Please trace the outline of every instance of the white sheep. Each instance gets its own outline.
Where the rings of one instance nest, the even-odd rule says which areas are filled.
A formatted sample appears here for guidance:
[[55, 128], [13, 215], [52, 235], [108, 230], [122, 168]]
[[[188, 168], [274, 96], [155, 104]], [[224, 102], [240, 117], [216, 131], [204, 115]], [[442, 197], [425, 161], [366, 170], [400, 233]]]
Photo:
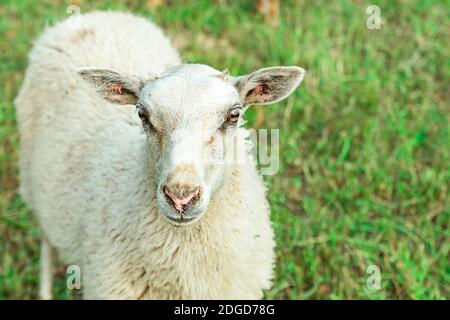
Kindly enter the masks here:
[[287, 97], [301, 82], [305, 71], [298, 67], [277, 67], [261, 69], [247, 76], [233, 77], [205, 65], [181, 64], [178, 54], [159, 28], [145, 19], [127, 13], [98, 12], [74, 16], [47, 30], [36, 43], [29, 57], [29, 66], [16, 102], [20, 139], [20, 192], [29, 207], [35, 214], [42, 230], [40, 296], [44, 299], [51, 299], [52, 265], [52, 252], [55, 248], [64, 263], [80, 265], [84, 299], [254, 299], [262, 297], [262, 290], [270, 287], [274, 263], [274, 242], [265, 187], [253, 161], [243, 163], [219, 161], [231, 152], [236, 139], [247, 139], [247, 130], [241, 127], [243, 110], [249, 105], [273, 103]]

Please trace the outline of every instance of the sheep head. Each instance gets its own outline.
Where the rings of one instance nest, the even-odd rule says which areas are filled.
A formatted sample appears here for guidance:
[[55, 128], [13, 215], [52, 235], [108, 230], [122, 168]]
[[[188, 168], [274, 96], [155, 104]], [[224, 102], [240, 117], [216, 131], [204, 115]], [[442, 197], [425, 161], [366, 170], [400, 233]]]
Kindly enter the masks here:
[[206, 65], [194, 64], [184, 64], [166, 70], [163, 74], [145, 79], [111, 70], [87, 68], [78, 70], [78, 74], [86, 81], [93, 85], [99, 95], [115, 104], [135, 104], [147, 138], [150, 165], [157, 176], [154, 182], [157, 192], [156, 196], [161, 214], [175, 225], [187, 225], [199, 219], [207, 209], [210, 200], [223, 184], [237, 165], [236, 145], [246, 140], [245, 129], [239, 128], [243, 123], [242, 115], [248, 106], [256, 104], [269, 104], [277, 102], [289, 96], [300, 84], [304, 75], [304, 69], [295, 66], [263, 68], [248, 75], [234, 77]]

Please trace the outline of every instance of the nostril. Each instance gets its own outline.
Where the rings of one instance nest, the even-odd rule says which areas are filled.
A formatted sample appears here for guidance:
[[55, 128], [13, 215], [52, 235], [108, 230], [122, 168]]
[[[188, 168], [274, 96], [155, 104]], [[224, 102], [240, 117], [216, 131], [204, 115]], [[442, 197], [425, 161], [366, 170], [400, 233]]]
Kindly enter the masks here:
[[181, 214], [188, 209], [188, 205], [199, 198], [201, 192], [201, 188], [199, 187], [194, 188], [190, 188], [191, 191], [185, 191], [189, 189], [185, 188], [175, 189], [171, 189], [165, 185], [163, 189], [166, 196], [170, 199], [168, 199]]
[[166, 195], [170, 195], [168, 194], [171, 193], [167, 186], [165, 186], [164, 185], [163, 190]]

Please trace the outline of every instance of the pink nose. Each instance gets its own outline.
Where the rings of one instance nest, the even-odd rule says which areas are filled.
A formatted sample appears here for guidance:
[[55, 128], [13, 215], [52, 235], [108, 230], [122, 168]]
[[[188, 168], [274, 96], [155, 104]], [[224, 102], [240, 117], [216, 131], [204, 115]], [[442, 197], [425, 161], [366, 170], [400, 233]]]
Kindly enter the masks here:
[[195, 190], [186, 194], [180, 193], [181, 192], [176, 192], [171, 190], [166, 186], [164, 189], [165, 194], [169, 197], [177, 211], [179, 211], [181, 215], [187, 208], [188, 204], [195, 198], [199, 196], [200, 192], [200, 187], [196, 187]]

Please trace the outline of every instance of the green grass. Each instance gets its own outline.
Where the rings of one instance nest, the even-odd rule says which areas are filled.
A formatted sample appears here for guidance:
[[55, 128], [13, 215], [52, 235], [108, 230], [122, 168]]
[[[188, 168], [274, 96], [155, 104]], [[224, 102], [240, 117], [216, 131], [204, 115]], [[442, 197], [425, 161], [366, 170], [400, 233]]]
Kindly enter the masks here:
[[[285, 102], [272, 106], [254, 108], [248, 112], [249, 125], [280, 129], [281, 168], [278, 175], [267, 177], [277, 244], [276, 278], [272, 289], [266, 292], [266, 298], [318, 299], [450, 299], [449, 233], [450, 209], [449, 201], [450, 161], [449, 121], [450, 117], [449, 76], [450, 70], [448, 21], [450, 14], [448, 1], [377, 1], [384, 23], [381, 30], [366, 29], [366, 7], [374, 1], [283, 1], [280, 26], [276, 28], [267, 27], [254, 9], [251, 1], [222, 1], [223, 6], [211, 1], [168, 1], [162, 8], [152, 11], [141, 1], [80, 1], [81, 13], [97, 9], [125, 9], [150, 17], [164, 28], [175, 41], [185, 61], [207, 63], [219, 69], [228, 68], [232, 74], [246, 73], [261, 67], [275, 65], [300, 65], [308, 71], [301, 88]], [[36, 222], [17, 193], [17, 136], [13, 101], [22, 80], [32, 42], [45, 26], [67, 17], [68, 2], [1, 0], [0, 8], [0, 299], [36, 298], [38, 278], [39, 234]], [[382, 274], [380, 290], [368, 290], [366, 269], [371, 264], [379, 265]], [[54, 291], [56, 298], [77, 298], [81, 295], [65, 289], [64, 268], [59, 271]]]

